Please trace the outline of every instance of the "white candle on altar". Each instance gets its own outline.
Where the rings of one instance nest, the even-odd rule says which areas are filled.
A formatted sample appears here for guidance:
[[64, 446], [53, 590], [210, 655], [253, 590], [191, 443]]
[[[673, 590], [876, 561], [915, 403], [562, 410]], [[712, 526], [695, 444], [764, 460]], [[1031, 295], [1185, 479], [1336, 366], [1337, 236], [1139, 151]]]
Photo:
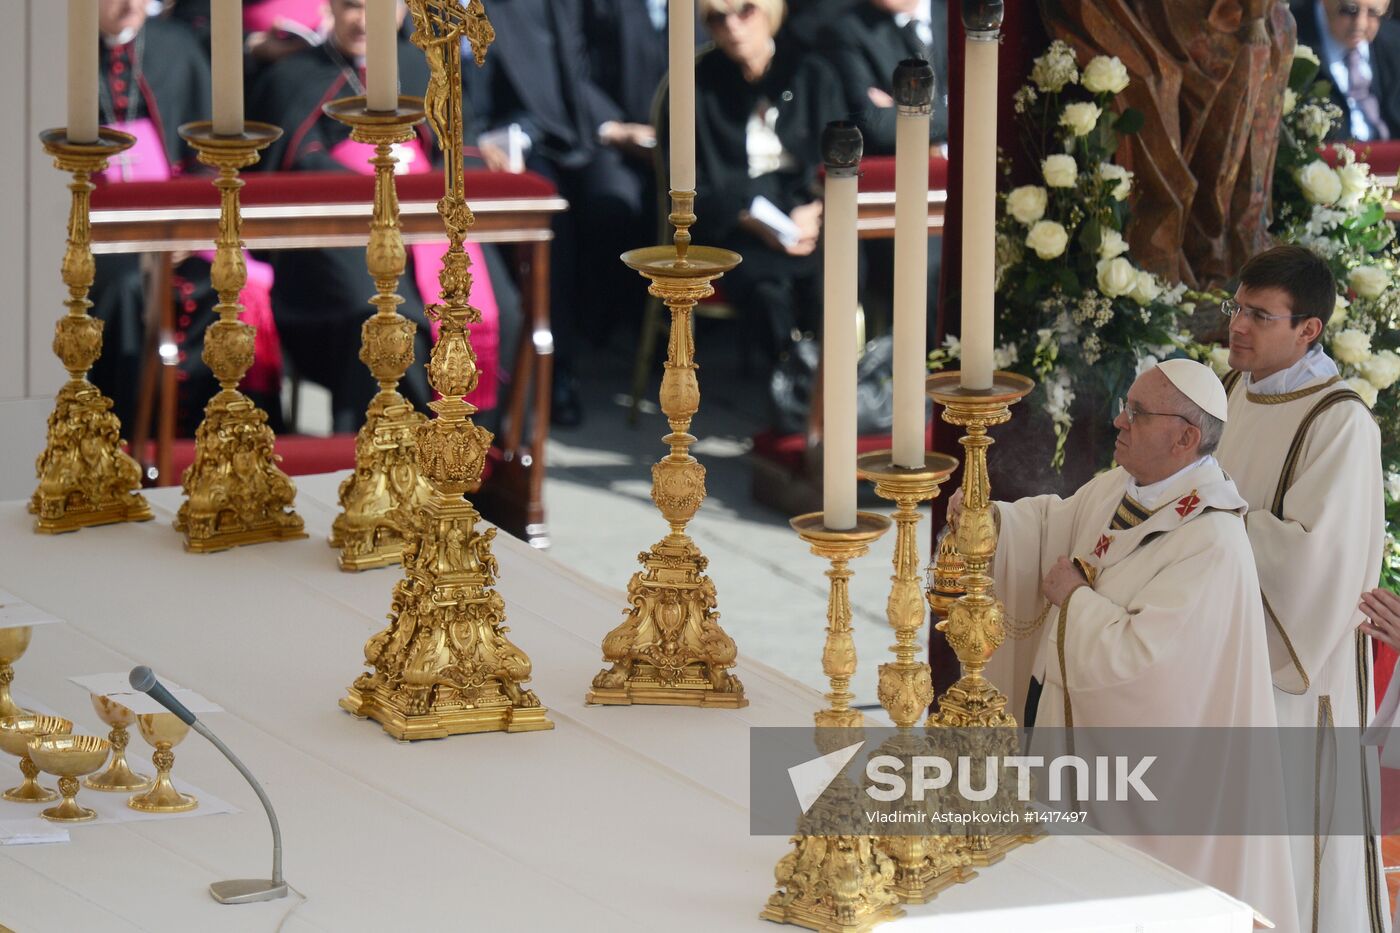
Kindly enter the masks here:
[[216, 135], [237, 136], [244, 132], [243, 49], [242, 0], [213, 0], [211, 10], [211, 35], [213, 130]]
[[969, 36], [966, 47], [964, 130], [963, 137], [963, 203], [961, 339], [961, 386], [970, 389], [988, 389], [992, 386], [994, 329], [996, 143], [998, 42]]
[[826, 528], [850, 530], [856, 526], [857, 454], [856, 373], [857, 363], [857, 236], [856, 225], [858, 174], [862, 137], [852, 123], [829, 123], [822, 136], [822, 150], [826, 167], [824, 216], [823, 375], [823, 521]]
[[669, 55], [669, 99], [668, 106], [670, 158], [670, 187], [678, 191], [694, 191], [696, 186], [695, 127], [695, 19], [694, 0], [670, 0], [668, 17]]
[[893, 369], [893, 422], [892, 457], [894, 465], [916, 469], [925, 467], [927, 343], [928, 203], [929, 130], [934, 71], [923, 59], [902, 62], [895, 71], [894, 87], [897, 107], [896, 126], [895, 215], [893, 321], [894, 348]]
[[98, 140], [99, 132], [98, 106], [98, 74], [99, 50], [97, 0], [68, 0], [68, 41], [67, 136], [69, 141], [76, 143], [93, 143]]
[[367, 17], [367, 54], [366, 58], [367, 104], [369, 110], [385, 112], [397, 110], [398, 97], [398, 67], [397, 0], [368, 0]]

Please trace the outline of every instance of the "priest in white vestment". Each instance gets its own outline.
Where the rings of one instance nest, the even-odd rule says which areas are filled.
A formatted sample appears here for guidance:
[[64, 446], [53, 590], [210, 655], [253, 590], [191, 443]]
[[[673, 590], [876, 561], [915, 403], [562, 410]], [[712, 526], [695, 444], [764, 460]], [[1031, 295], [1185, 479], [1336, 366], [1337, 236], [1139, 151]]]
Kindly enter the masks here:
[[[1280, 726], [1336, 728], [1367, 726], [1374, 709], [1370, 645], [1357, 626], [1364, 621], [1356, 597], [1378, 583], [1384, 538], [1383, 496], [1379, 430], [1363, 400], [1342, 381], [1335, 365], [1317, 342], [1335, 306], [1335, 283], [1326, 262], [1300, 246], [1280, 246], [1255, 256], [1242, 268], [1236, 296], [1223, 307], [1231, 317], [1227, 424], [1217, 456], [1250, 506], [1245, 523], [1258, 567]], [[1377, 836], [1324, 834], [1335, 807], [1365, 807], [1378, 790], [1374, 762], [1351, 769], [1361, 786], [1335, 787], [1330, 799], [1317, 801], [1318, 823], [1312, 836], [1293, 840], [1294, 873], [1299, 886], [1299, 914], [1306, 931], [1380, 933], [1391, 925]]]
[[[986, 675], [1011, 698], [1016, 711], [1032, 676], [1041, 684], [1036, 726], [1275, 727], [1276, 721], [1256, 573], [1243, 518], [1247, 505], [1212, 456], [1225, 412], [1225, 392], [1209, 369], [1190, 360], [1169, 360], [1140, 375], [1115, 417], [1117, 467], [1097, 476], [1066, 500], [1049, 494], [997, 505], [1000, 533], [993, 573], [1012, 628], [1026, 638], [1008, 641], [993, 657]], [[1285, 932], [1300, 930], [1286, 836], [1139, 836], [1123, 840], [1182, 871], [1243, 900]], [[1283, 800], [1278, 766], [1242, 777], [1272, 800]], [[961, 496], [950, 500], [950, 520], [961, 514]], [[1044, 615], [1040, 629], [1027, 632], [1028, 621]]]

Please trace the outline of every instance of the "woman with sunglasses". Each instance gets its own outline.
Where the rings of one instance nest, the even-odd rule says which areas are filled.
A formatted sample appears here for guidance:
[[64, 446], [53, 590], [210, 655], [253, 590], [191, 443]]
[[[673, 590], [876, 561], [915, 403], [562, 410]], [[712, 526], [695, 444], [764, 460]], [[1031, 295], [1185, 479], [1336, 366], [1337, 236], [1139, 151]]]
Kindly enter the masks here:
[[787, 344], [793, 329], [820, 319], [820, 261], [817, 252], [823, 210], [817, 187], [820, 132], [828, 121], [841, 117], [842, 90], [825, 60], [802, 53], [779, 30], [786, 12], [784, 0], [700, 0], [700, 14], [716, 46], [696, 63], [698, 242], [720, 245], [743, 254], [743, 263], [723, 279], [722, 289], [744, 318], [758, 327], [758, 337], [773, 359]]
[[1332, 99], [1347, 117], [1337, 133], [1339, 138], [1362, 140], [1390, 139], [1400, 133], [1400, 27], [1389, 18], [1390, 0], [1294, 0], [1292, 7], [1298, 30], [1298, 43], [1313, 48], [1321, 62], [1319, 77], [1332, 83]]

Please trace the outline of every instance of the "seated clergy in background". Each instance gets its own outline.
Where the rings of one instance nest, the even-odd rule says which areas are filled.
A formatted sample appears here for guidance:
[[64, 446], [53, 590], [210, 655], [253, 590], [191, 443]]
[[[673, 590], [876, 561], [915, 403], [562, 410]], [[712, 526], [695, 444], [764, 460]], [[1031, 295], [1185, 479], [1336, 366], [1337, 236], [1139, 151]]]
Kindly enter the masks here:
[[[1117, 467], [1094, 478], [1066, 500], [1049, 494], [996, 505], [1000, 532], [993, 573], [1009, 619], [1033, 620], [1047, 608], [1044, 626], [1020, 646], [1008, 643], [992, 657], [987, 676], [1016, 701], [1034, 677], [1035, 726], [1275, 727], [1276, 723], [1258, 578], [1243, 518], [1247, 504], [1211, 455], [1221, 435], [1226, 411], [1225, 391], [1209, 367], [1175, 358], [1147, 370], [1134, 382], [1115, 419]], [[1147, 836], [1126, 840], [1163, 861], [1252, 905], [1282, 930], [1298, 930], [1287, 838], [1256, 835], [1221, 837]], [[1283, 800], [1278, 768], [1249, 776], [1269, 798]], [[950, 499], [950, 520], [962, 517], [961, 492]]]
[[[353, 432], [361, 425], [378, 384], [359, 358], [362, 323], [375, 312], [367, 300], [376, 292], [367, 268], [365, 247], [285, 250], [271, 255], [276, 274], [272, 305], [285, 352], [296, 373], [331, 390], [334, 431]], [[271, 171], [327, 171], [372, 174], [373, 147], [350, 140], [350, 127], [322, 113], [322, 105], [338, 98], [364, 94], [365, 0], [331, 0], [332, 31], [323, 44], [283, 58], [263, 73], [248, 101], [249, 117], [282, 126], [284, 135], [265, 152], [259, 167]], [[473, 264], [472, 304], [482, 312], [482, 323], [469, 325], [482, 380], [468, 399], [485, 411], [496, 407], [500, 374], [502, 317], [509, 317], [513, 328], [520, 317], [518, 299], [497, 255], [469, 239], [467, 248]], [[417, 325], [415, 359], [398, 390], [423, 411], [432, 397], [425, 370], [434, 331], [425, 314], [425, 305], [436, 300], [440, 290], [437, 277], [446, 242], [410, 245], [407, 268], [399, 283], [400, 314]], [[428, 173], [435, 148], [428, 125], [421, 123], [413, 140], [394, 146], [398, 174]], [[421, 97], [429, 81], [424, 54], [400, 37], [399, 60], [401, 92]], [[399, 3], [401, 20], [407, 7]]]
[[1317, 77], [1331, 82], [1333, 100], [1346, 116], [1337, 134], [1340, 138], [1367, 141], [1390, 139], [1400, 134], [1400, 26], [1388, 19], [1390, 0], [1296, 0], [1290, 5], [1297, 23], [1297, 42], [1313, 49], [1322, 64]]

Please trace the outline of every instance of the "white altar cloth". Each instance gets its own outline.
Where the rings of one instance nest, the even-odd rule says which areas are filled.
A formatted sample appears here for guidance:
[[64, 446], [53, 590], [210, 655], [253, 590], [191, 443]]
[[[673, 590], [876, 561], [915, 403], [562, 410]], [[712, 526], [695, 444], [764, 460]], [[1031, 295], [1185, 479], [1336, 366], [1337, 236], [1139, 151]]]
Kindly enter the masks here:
[[[336, 510], [337, 475], [298, 478], [297, 506], [311, 537], [206, 555], [188, 555], [170, 524], [180, 499], [177, 487], [148, 493], [156, 520], [51, 537], [34, 534], [22, 503], [0, 503], [0, 585], [68, 623], [39, 628], [17, 669], [16, 688], [73, 717], [77, 731], [106, 734], [72, 675], [146, 664], [224, 707], [208, 723], [258, 773], [278, 811], [284, 836], [286, 879], [308, 898], [242, 906], [218, 906], [205, 890], [213, 880], [267, 875], [271, 849], [265, 817], [253, 793], [216, 750], [194, 733], [176, 749], [175, 774], [232, 802], [241, 812], [201, 819], [72, 827], [69, 844], [0, 847], [0, 924], [20, 932], [177, 931], [288, 931], [773, 931], [779, 928], [757, 918], [788, 840], [748, 834], [748, 728], [759, 725], [807, 725], [819, 695], [769, 668], [743, 659], [744, 629], [757, 624], [717, 581], [725, 627], [740, 643], [740, 675], [752, 705], [739, 711], [669, 707], [586, 707], [582, 697], [601, 664], [598, 646], [625, 606], [622, 593], [587, 581], [516, 539], [498, 536], [495, 546], [513, 640], [533, 658], [535, 689], [557, 727], [549, 732], [472, 735], [405, 745], [337, 708], [344, 689], [362, 670], [362, 645], [383, 623], [397, 569], [342, 574], [325, 539]], [[1060, 837], [1031, 844], [883, 930], [1243, 933], [1251, 927], [1248, 907], [1110, 839]], [[811, 638], [821, 638], [825, 606], [813, 603]], [[821, 570], [794, 537], [791, 560]]]

